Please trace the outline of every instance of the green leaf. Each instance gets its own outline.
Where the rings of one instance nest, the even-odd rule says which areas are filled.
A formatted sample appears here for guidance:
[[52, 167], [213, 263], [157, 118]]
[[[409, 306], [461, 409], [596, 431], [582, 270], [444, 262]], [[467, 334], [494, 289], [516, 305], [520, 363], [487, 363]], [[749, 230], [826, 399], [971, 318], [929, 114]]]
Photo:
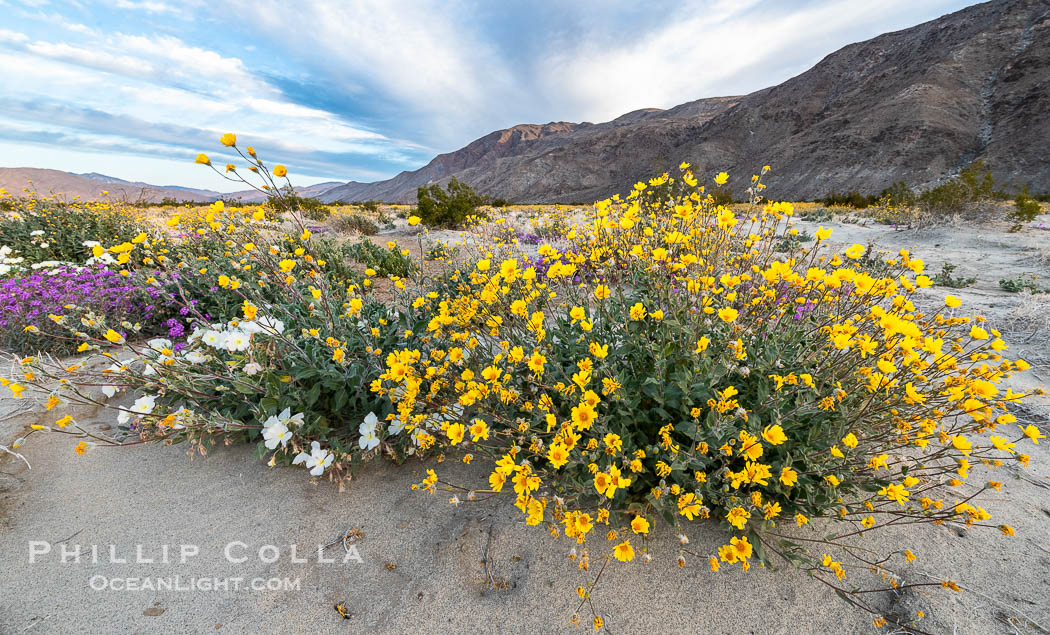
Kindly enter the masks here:
[[239, 382], [233, 385], [237, 392], [248, 395], [249, 394], [254, 394], [258, 391], [254, 387], [246, 385]]
[[307, 407], [311, 407], [316, 403], [318, 398], [320, 394], [320, 390], [321, 386], [318, 384], [314, 384], [306, 393], [304, 396], [304, 402]]

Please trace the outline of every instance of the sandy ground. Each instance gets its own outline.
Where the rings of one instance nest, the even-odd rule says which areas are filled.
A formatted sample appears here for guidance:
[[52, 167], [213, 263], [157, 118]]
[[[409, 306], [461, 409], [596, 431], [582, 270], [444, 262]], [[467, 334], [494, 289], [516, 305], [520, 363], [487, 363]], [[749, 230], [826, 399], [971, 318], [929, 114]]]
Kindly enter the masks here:
[[[519, 514], [504, 500], [449, 506], [444, 499], [411, 491], [426, 465], [368, 465], [342, 494], [331, 484], [310, 484], [301, 470], [265, 467], [247, 447], [221, 448], [190, 460], [178, 446], [99, 449], [77, 459], [68, 439], [37, 436], [24, 452], [33, 469], [8, 456], [0, 460], [0, 553], [5, 570], [0, 580], [0, 631], [7, 633], [126, 632], [566, 632], [578, 600], [573, 589], [586, 580], [565, 557], [572, 545], [521, 523]], [[1050, 441], [1029, 449], [1032, 463], [1027, 471], [1001, 469], [992, 476], [972, 471], [971, 484], [993, 478], [1007, 483], [1003, 491], [983, 499], [994, 520], [1016, 527], [1016, 537], [951, 525], [904, 528], [871, 534], [870, 547], [883, 552], [910, 547], [920, 559], [896, 567], [906, 583], [952, 578], [964, 587], [960, 595], [940, 588], [870, 597], [881, 610], [907, 616], [926, 613], [918, 628], [935, 633], [1041, 633], [1050, 626]], [[793, 633], [886, 633], [824, 586], [791, 569], [710, 572], [703, 561], [676, 567], [677, 538], [658, 526], [651, 563], [614, 564], [605, 573], [594, 602], [612, 632]], [[1050, 232], [1034, 229], [1008, 235], [1005, 225], [899, 233], [883, 226], [822, 223], [836, 229], [831, 239], [846, 243], [876, 241], [885, 248], [913, 247], [934, 274], [945, 260], [960, 265], [955, 274], [979, 277], [975, 288], [929, 290], [932, 307], [949, 291], [990, 317], [1034, 366], [1014, 387], [1050, 384], [1050, 296], [1025, 297], [1000, 291], [997, 280], [1030, 271], [1049, 279]], [[0, 401], [0, 442], [9, 443], [26, 424], [48, 420], [39, 401], [11, 399], [6, 393]], [[708, 553], [720, 543], [717, 528], [701, 525], [692, 530], [691, 548]], [[1024, 415], [1050, 433], [1050, 400], [1042, 398]], [[347, 550], [339, 543], [322, 550], [327, 562], [319, 561], [317, 548], [339, 540], [354, 527], [357, 560], [342, 561]], [[441, 474], [479, 483], [485, 476], [477, 467], [443, 465]], [[299, 582], [292, 590], [234, 589], [255, 579]], [[166, 581], [184, 590], [117, 590], [112, 587]], [[201, 589], [201, 583], [226, 578], [229, 588]], [[343, 602], [353, 617], [344, 620], [332, 606]], [[110, 414], [81, 411], [80, 421]], [[497, 590], [485, 583], [489, 578], [502, 581]], [[69, 555], [80, 547], [80, 562]], [[868, 582], [860, 572], [851, 581]]]

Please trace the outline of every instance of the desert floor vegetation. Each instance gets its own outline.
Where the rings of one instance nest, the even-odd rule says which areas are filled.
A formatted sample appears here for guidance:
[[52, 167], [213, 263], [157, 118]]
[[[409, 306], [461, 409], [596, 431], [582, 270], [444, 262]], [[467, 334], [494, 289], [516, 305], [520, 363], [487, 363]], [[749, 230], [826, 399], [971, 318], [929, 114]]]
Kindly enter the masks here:
[[[728, 585], [736, 595], [806, 576], [806, 598], [835, 595], [864, 615], [857, 627], [935, 633], [960, 622], [1042, 630], [1050, 619], [1033, 580], [1048, 574], [1044, 526], [1028, 539], [1024, 530], [1050, 508], [1044, 384], [1047, 366], [1045, 225], [1025, 199], [1026, 218], [982, 209], [979, 232], [963, 232], [884, 197], [862, 208], [771, 201], [758, 168], [743, 203], [719, 204], [726, 173], [694, 174], [690, 165], [625, 186], [623, 194], [588, 205], [491, 206], [460, 186], [420, 192], [424, 206], [346, 205], [320, 211], [294, 195], [285, 165], [268, 165], [229, 133], [221, 143], [242, 153], [243, 165], [215, 171], [268, 192], [266, 205], [138, 208], [40, 198], [11, 200], [3, 216], [0, 343], [11, 357], [3, 379], [12, 421], [33, 420], [3, 445], [10, 466], [79, 460], [100, 468], [148, 444], [178, 446], [199, 457], [225, 445], [249, 446], [264, 464], [319, 486], [278, 495], [288, 506], [352, 491], [376, 473], [391, 508], [375, 511], [377, 522], [413, 522], [423, 514], [486, 543], [451, 590], [420, 586], [419, 598], [500, 597], [528, 577], [511, 554], [523, 544], [550, 580], [553, 609], [525, 624], [634, 627], [659, 617], [637, 596], [632, 569], [685, 570], [698, 604], [709, 585]], [[1031, 558], [1031, 570], [1007, 584], [1010, 598], [994, 590], [1015, 557]], [[164, 468], [228, 478], [208, 463], [164, 460]], [[493, 530], [482, 514], [498, 514], [506, 541], [490, 553]], [[963, 547], [932, 546], [948, 534], [974, 537]], [[446, 537], [434, 551], [454, 560]], [[981, 564], [958, 567], [959, 551]], [[383, 569], [404, 572], [391, 553]], [[996, 607], [990, 617], [971, 614], [985, 605]]]

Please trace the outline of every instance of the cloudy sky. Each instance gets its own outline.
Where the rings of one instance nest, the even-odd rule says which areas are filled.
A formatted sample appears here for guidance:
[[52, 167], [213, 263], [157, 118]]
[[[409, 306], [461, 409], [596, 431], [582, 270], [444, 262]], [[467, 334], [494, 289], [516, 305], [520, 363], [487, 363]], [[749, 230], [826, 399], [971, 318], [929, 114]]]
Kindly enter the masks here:
[[243, 0], [202, 2], [197, 0], [0, 1], [0, 167], [50, 167], [76, 172], [99, 172], [131, 180], [228, 190], [237, 189], [191, 161], [200, 151], [225, 164], [218, 136], [231, 130], [268, 160], [287, 164], [298, 186], [326, 180], [376, 180], [425, 165], [435, 154], [453, 150], [490, 131], [523, 122], [604, 121], [641, 107], [669, 107], [702, 97], [741, 94], [775, 84], [801, 72], [843, 45], [923, 22], [973, 3], [965, 0], [882, 0], [862, 3], [846, 0], [699, 0], [695, 1], [539, 0], [530, 2], [435, 0]]

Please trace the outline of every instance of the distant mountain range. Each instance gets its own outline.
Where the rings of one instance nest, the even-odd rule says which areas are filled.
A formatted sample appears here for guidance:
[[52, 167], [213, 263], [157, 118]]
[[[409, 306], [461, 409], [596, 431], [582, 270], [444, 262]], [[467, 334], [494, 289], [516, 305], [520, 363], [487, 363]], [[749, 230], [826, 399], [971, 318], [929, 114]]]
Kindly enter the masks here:
[[[701, 172], [728, 171], [738, 195], [747, 185], [750, 176], [768, 163], [774, 170], [766, 179], [771, 196], [780, 199], [813, 199], [834, 191], [873, 193], [901, 180], [914, 187], [931, 186], [975, 160], [982, 158], [1000, 184], [1050, 193], [1050, 0], [994, 0], [909, 28], [843, 47], [800, 75], [778, 85], [743, 96], [701, 99], [666, 110], [642, 109], [601, 124], [558, 122], [520, 125], [490, 133], [453, 152], [439, 155], [424, 167], [375, 183], [328, 183], [301, 189], [302, 194], [326, 200], [411, 202], [419, 185], [447, 182], [453, 175], [485, 194], [518, 202], [589, 202], [625, 190], [630, 184], [689, 161]], [[218, 193], [170, 186], [161, 188], [94, 175], [68, 175], [99, 188], [119, 191], [159, 198], [218, 197]], [[15, 192], [11, 179], [0, 169], [0, 184]]]
[[[0, 186], [16, 197], [23, 194], [24, 189], [31, 191], [42, 197], [56, 195], [68, 200], [77, 197], [86, 200], [106, 197], [131, 202], [159, 202], [165, 199], [172, 199], [182, 202], [209, 202], [221, 199], [238, 200], [247, 203], [257, 203], [265, 200], [263, 194], [253, 190], [248, 190], [224, 194], [211, 190], [190, 188], [176, 185], [159, 186], [141, 182], [134, 182], [98, 173], [88, 173], [78, 174], [56, 170], [35, 168], [0, 168]], [[339, 182], [327, 182], [315, 185], [297, 188], [297, 193], [302, 196], [314, 197], [343, 184]]]

